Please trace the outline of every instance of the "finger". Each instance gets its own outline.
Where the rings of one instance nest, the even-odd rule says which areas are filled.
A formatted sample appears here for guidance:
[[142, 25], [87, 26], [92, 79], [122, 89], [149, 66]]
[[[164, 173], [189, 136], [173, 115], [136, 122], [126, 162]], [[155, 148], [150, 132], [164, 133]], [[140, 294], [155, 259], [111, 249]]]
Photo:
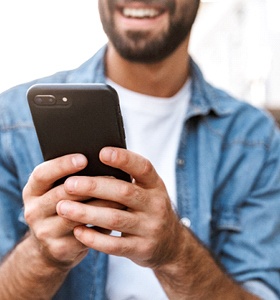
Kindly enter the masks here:
[[91, 197], [91, 200], [85, 201], [82, 202], [96, 207], [108, 207], [112, 208], [125, 210], [126, 208], [125, 206], [117, 202], [109, 200], [103, 201], [105, 200], [98, 199]]
[[40, 223], [33, 227], [33, 231], [36, 232], [36, 236], [41, 240], [58, 239], [59, 239], [65, 236], [71, 236], [74, 228], [79, 225], [84, 225], [84, 223], [76, 222], [73, 221], [56, 215], [47, 219], [41, 221]]
[[63, 185], [51, 189], [42, 196], [34, 197], [26, 200], [25, 203], [24, 212], [25, 218], [28, 224], [33, 224], [37, 220], [44, 219], [56, 215], [56, 206], [59, 201], [67, 199], [68, 200], [78, 201], [82, 201], [87, 198], [83, 196], [71, 195], [66, 192]]
[[114, 230], [124, 232], [128, 234], [136, 234], [139, 230], [139, 220], [138, 216], [123, 210], [109, 208], [103, 207], [97, 207], [91, 206], [87, 204], [77, 202], [69, 201], [60, 201], [57, 206], [57, 212], [60, 216], [72, 221], [99, 227], [104, 228], [110, 230]]
[[149, 262], [153, 255], [154, 249], [149, 243], [144, 243], [143, 240], [133, 236], [126, 237], [118, 236], [111, 236], [105, 235], [93, 229], [83, 226], [79, 226], [74, 229], [74, 236], [83, 244], [88, 247], [107, 254], [112, 255], [120, 256], [129, 258], [136, 263], [143, 266], [149, 266]]
[[98, 231], [94, 230], [94, 228], [88, 228], [84, 226], [77, 226], [74, 230], [74, 236], [83, 244], [87, 247], [100, 251], [107, 254], [122, 256], [130, 257], [134, 252], [132, 247], [130, 243], [124, 238], [117, 236], [110, 236], [103, 234]]
[[149, 188], [152, 188], [158, 185], [161, 180], [153, 166], [150, 161], [139, 155], [125, 149], [109, 147], [104, 147], [100, 152], [100, 160], [104, 163], [108, 165], [122, 170], [131, 175], [135, 179], [137, 183]]
[[57, 158], [44, 162], [36, 167], [30, 176], [27, 184], [24, 189], [24, 196], [28, 197], [30, 195], [34, 196], [38, 196], [43, 194], [49, 190], [56, 181], [70, 174], [72, 174], [81, 170], [87, 165], [87, 160], [85, 156], [81, 154], [72, 154]]
[[36, 237], [39, 242], [43, 248], [42, 249], [45, 254], [50, 258], [58, 263], [64, 263], [69, 264], [67, 263], [73, 264], [74, 261], [85, 256], [89, 248], [84, 244], [77, 240], [73, 234], [70, 235], [66, 235], [60, 238], [56, 238], [50, 237], [48, 239], [44, 238], [42, 241], [40, 238]]
[[143, 210], [143, 208], [147, 203], [148, 200], [147, 195], [142, 187], [140, 187], [135, 184], [120, 180], [112, 178], [104, 177], [89, 177], [75, 176], [67, 179], [64, 184], [65, 189], [67, 193], [79, 196], [86, 196], [91, 197], [97, 199], [101, 199], [109, 201], [109, 204], [100, 204], [103, 206], [112, 207], [122, 209], [128, 207], [135, 210]]
[[[115, 201], [110, 201], [115, 198], [118, 189], [119, 188], [115, 187], [117, 182], [120, 185], [125, 185], [125, 181], [116, 180], [115, 178], [106, 177], [102, 176], [100, 177], [76, 176], [68, 177], [64, 183], [65, 191], [70, 195], [76, 195], [80, 197], [86, 196], [95, 200], [89, 200], [90, 202], [93, 201], [95, 206], [104, 206], [117, 208], [122, 209], [125, 207]], [[102, 200], [107, 200], [106, 203]]]

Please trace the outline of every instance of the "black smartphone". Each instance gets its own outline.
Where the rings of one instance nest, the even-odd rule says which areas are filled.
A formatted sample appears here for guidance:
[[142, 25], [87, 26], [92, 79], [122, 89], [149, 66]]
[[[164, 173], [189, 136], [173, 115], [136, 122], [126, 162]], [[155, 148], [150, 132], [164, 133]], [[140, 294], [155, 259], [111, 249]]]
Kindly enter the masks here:
[[[127, 181], [131, 180], [128, 174], [118, 169], [103, 164], [99, 159], [99, 152], [103, 147], [108, 146], [126, 148], [125, 135], [119, 103], [118, 93], [110, 86], [105, 84], [37, 84], [30, 87], [27, 93], [28, 102], [44, 160], [48, 160], [71, 153], [82, 153], [87, 157], [88, 161], [87, 167], [75, 175], [96, 176], [112, 176]], [[64, 178], [56, 184], [62, 183], [65, 179]]]

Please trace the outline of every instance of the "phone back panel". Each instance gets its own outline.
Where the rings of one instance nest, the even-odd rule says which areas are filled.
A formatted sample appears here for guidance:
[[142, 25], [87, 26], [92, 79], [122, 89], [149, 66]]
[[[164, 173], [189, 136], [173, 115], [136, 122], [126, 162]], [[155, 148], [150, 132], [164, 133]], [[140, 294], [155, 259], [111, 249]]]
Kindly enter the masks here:
[[[102, 175], [111, 176], [128, 181], [130, 181], [130, 176], [122, 171], [105, 165], [99, 161], [99, 153], [102, 148], [106, 146], [110, 146], [126, 148], [125, 137], [121, 113], [119, 105], [118, 95], [114, 89], [107, 85], [101, 84], [79, 84], [72, 85], [66, 84], [48, 85], [32, 85], [27, 94], [28, 102], [44, 159], [49, 160], [66, 154], [77, 153], [83, 153], [88, 159], [88, 166], [77, 174], [84, 175], [97, 176]], [[49, 98], [55, 103], [39, 103], [38, 100], [42, 96], [47, 101], [49, 95], [55, 98]]]

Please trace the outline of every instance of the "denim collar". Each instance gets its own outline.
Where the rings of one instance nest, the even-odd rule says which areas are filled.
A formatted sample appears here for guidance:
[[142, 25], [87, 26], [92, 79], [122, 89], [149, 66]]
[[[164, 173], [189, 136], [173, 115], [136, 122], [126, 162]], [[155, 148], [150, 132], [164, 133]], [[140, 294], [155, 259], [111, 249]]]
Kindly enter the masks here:
[[[196, 63], [195, 63], [191, 57], [190, 61], [190, 65], [192, 82], [192, 96], [187, 114], [187, 119], [188, 119], [194, 116], [204, 116], [213, 113], [218, 116], [228, 115], [234, 111], [234, 107], [228, 106], [228, 98], [229, 98], [228, 94], [214, 88], [206, 82], [204, 78], [202, 73]], [[223, 102], [224, 98], [227, 101]]]
[[[234, 107], [229, 107], [227, 101], [227, 106], [222, 102], [225, 97], [228, 101], [228, 96], [222, 92], [217, 90], [208, 84], [205, 80], [202, 73], [196, 63], [195, 63], [191, 57], [190, 64], [192, 83], [192, 95], [188, 111], [187, 110], [186, 119], [199, 115], [204, 116], [213, 113], [219, 116], [230, 114], [234, 109]], [[69, 75], [68, 80], [70, 82], [77, 82], [78, 77], [80, 82], [89, 83], [93, 82], [98, 83], [105, 83], [106, 79], [106, 69], [105, 56], [107, 49], [107, 45], [105, 45], [90, 59], [87, 61], [77, 69], [72, 71]]]

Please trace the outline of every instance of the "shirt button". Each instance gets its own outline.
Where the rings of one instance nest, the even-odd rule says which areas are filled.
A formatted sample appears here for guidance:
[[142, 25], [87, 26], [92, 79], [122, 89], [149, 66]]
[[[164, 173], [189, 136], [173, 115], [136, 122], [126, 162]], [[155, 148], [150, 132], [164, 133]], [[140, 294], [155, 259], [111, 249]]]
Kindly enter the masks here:
[[177, 159], [177, 163], [179, 166], [183, 166], [185, 164], [185, 160], [183, 159], [179, 159], [181, 158]]
[[185, 227], [190, 228], [191, 226], [191, 220], [189, 218], [185, 217], [184, 217], [180, 220], [181, 222]]

